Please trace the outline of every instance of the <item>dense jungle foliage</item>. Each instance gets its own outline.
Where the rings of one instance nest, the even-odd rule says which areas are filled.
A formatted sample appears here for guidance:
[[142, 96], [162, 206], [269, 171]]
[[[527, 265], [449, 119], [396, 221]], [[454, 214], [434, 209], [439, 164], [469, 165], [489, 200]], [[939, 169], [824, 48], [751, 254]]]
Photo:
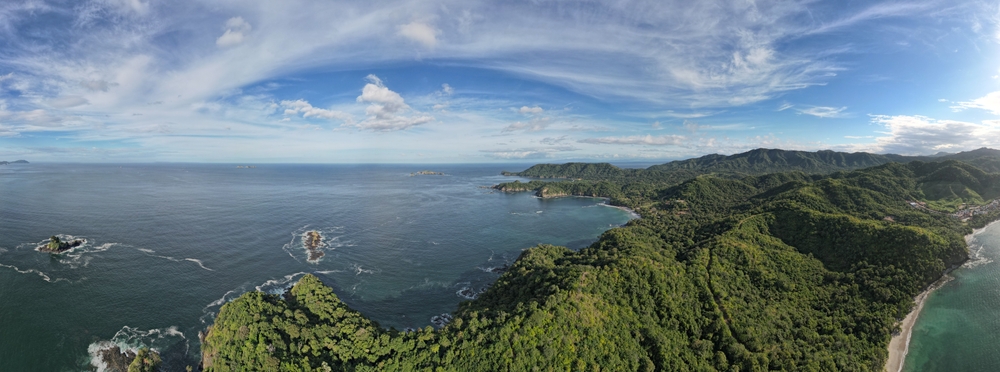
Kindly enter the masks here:
[[998, 175], [958, 161], [932, 162], [913, 161], [905, 164], [891, 162], [865, 169], [819, 176], [796, 172], [773, 173], [740, 178], [700, 175], [679, 183], [602, 176], [604, 166], [582, 167], [578, 170], [598, 174], [589, 179], [555, 182], [513, 182], [496, 186], [505, 191], [534, 191], [546, 195], [588, 195], [610, 197], [613, 203], [633, 208], [643, 217], [604, 233], [596, 243], [579, 251], [544, 244], [527, 250], [479, 299], [461, 303], [448, 326], [407, 332], [387, 330], [348, 307], [316, 276], [306, 275], [282, 297], [251, 291], [223, 307], [203, 343], [203, 365], [207, 371], [261, 370], [302, 371], [407, 371], [411, 370], [462, 371], [582, 370], [595, 371], [877, 371], [883, 369], [891, 334], [913, 305], [913, 297], [949, 268], [967, 260], [964, 236], [972, 228], [948, 214], [910, 205], [909, 201], [973, 203], [998, 197]]

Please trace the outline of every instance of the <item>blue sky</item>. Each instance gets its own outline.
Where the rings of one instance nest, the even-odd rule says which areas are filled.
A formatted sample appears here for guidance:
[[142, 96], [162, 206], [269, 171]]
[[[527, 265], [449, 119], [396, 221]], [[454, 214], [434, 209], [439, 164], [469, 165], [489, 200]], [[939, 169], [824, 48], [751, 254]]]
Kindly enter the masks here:
[[664, 161], [714, 153], [731, 154], [759, 147], [911, 154], [953, 152], [1000, 145], [1000, 3], [971, 1], [470, 1], [301, 1], [7, 0], [0, 3], [0, 160], [95, 162], [146, 162], [155, 161], [260, 163], [455, 162]]

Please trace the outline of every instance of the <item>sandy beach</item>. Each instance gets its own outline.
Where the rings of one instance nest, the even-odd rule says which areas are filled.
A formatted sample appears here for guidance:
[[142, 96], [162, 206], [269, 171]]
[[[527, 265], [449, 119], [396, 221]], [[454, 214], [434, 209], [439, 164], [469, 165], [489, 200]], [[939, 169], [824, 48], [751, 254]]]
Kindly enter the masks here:
[[900, 325], [900, 332], [893, 335], [889, 345], [889, 355], [885, 367], [885, 371], [892, 372], [897, 372], [901, 371], [907, 352], [913, 326], [918, 317], [929, 294], [941, 286], [949, 281], [952, 278], [946, 274], [944, 276], [915, 298], [915, 307], [902, 321]]

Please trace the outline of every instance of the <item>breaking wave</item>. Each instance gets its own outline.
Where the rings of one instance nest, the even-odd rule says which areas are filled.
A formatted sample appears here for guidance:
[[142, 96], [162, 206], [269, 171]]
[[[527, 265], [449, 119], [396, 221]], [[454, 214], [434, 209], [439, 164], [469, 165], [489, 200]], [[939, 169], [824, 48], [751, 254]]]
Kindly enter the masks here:
[[110, 339], [94, 342], [88, 346], [88, 353], [90, 357], [90, 364], [99, 372], [109, 371], [108, 357], [116, 357], [115, 352], [122, 354], [137, 352], [140, 348], [147, 347], [156, 351], [161, 351], [182, 341], [187, 347], [187, 337], [175, 326], [143, 331], [141, 329], [125, 326]]

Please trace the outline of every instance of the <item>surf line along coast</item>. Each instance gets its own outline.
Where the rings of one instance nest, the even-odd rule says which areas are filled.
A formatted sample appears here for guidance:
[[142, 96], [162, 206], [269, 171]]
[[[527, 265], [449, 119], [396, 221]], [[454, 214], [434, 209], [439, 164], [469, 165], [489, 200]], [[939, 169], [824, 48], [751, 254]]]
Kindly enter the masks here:
[[[915, 306], [907, 316], [899, 324], [900, 332], [894, 333], [889, 344], [889, 353], [884, 370], [888, 372], [901, 372], [903, 367], [908, 350], [913, 328], [928, 297], [935, 291], [953, 279], [949, 274], [954, 270], [961, 267], [964, 263], [952, 267], [945, 271], [941, 278], [934, 282], [924, 291], [914, 298]], [[974, 230], [971, 234], [965, 236], [966, 244], [970, 243], [974, 236], [1000, 221], [1000, 220], [992, 222], [983, 228]]]

